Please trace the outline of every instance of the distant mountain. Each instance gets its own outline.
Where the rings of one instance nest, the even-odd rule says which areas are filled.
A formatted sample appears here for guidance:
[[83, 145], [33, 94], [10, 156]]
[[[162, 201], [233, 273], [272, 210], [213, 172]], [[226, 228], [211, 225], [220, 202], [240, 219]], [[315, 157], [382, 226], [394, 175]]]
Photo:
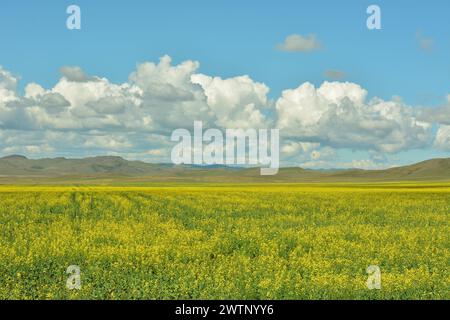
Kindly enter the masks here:
[[341, 169], [331, 170], [309, 170], [298, 168], [281, 168], [278, 174], [273, 176], [261, 176], [258, 168], [243, 168], [220, 166], [195, 166], [164, 164], [152, 164], [140, 161], [130, 161], [114, 156], [103, 156], [78, 159], [57, 158], [29, 159], [21, 155], [13, 155], [0, 158], [0, 183], [24, 182], [59, 181], [103, 179], [136, 182], [154, 181], [163, 182], [169, 181], [186, 182], [297, 182], [340, 182], [401, 181], [450, 181], [450, 158], [428, 160], [416, 164], [382, 170]]
[[336, 179], [345, 178], [349, 178], [357, 180], [366, 180], [370, 181], [374, 180], [389, 181], [402, 181], [406, 180], [413, 181], [421, 181], [425, 180], [432, 181], [439, 181], [446, 180], [450, 181], [450, 158], [444, 158], [440, 159], [432, 159], [410, 165], [381, 170], [361, 170], [355, 169], [351, 170], [347, 170], [331, 173], [331, 176]]
[[128, 161], [120, 157], [107, 156], [86, 158], [82, 159], [50, 158], [38, 159], [34, 160], [18, 155], [6, 156], [0, 159], [0, 175], [40, 176], [71, 175], [87, 175], [107, 173], [107, 174], [128, 175], [138, 175], [151, 173], [151, 169], [156, 169], [159, 167], [147, 163], [136, 161]]

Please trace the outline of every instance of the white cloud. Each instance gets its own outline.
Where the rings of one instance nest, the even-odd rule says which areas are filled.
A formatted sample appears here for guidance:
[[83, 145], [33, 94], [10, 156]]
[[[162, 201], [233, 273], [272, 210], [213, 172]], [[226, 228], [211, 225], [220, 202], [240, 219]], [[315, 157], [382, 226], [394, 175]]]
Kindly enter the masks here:
[[283, 43], [277, 45], [276, 47], [278, 50], [290, 52], [309, 52], [313, 51], [318, 50], [322, 47], [321, 43], [317, 40], [315, 35], [311, 34], [304, 36], [297, 34], [293, 34], [288, 36], [287, 36]]
[[151, 161], [169, 161], [170, 149], [173, 145], [168, 138], [174, 128], [192, 128], [193, 121], [203, 121], [204, 127], [233, 128], [279, 128], [282, 136], [281, 149], [284, 162], [291, 165], [338, 164], [337, 150], [343, 148], [367, 151], [371, 162], [351, 163], [352, 166], [386, 165], [386, 154], [432, 145], [431, 124], [438, 121], [441, 125], [435, 138], [434, 147], [449, 151], [450, 102], [441, 108], [424, 110], [418, 119], [415, 110], [397, 98], [387, 101], [376, 98], [367, 101], [368, 91], [357, 84], [346, 82], [325, 82], [318, 88], [307, 82], [294, 89], [285, 90], [275, 102], [268, 98], [269, 87], [245, 75], [228, 78], [216, 77], [199, 73], [199, 62], [188, 60], [174, 65], [169, 56], [163, 56], [158, 63], [146, 62], [139, 64], [124, 83], [112, 83], [108, 79], [96, 76], [88, 76], [79, 67], [64, 67], [61, 71], [63, 75], [56, 85], [47, 89], [36, 83], [26, 84], [23, 96], [17, 91], [18, 77], [0, 67], [0, 149], [4, 153], [21, 153], [50, 156], [58, 154], [70, 155], [113, 154]]
[[7, 102], [16, 100], [17, 99], [16, 94], [16, 89], [18, 81], [18, 78], [14, 76], [9, 72], [5, 70], [0, 66], [0, 106], [4, 106]]
[[25, 151], [28, 153], [35, 154], [39, 154], [45, 152], [51, 152], [55, 149], [47, 144], [45, 144], [43, 145], [38, 146], [34, 145], [29, 145], [25, 146]]
[[45, 94], [45, 89], [41, 86], [40, 85], [33, 82], [26, 85], [25, 90], [25, 98], [31, 98], [29, 99], [36, 98]]
[[281, 149], [282, 153], [286, 154], [287, 155], [297, 155], [301, 153], [308, 153], [320, 147], [319, 143], [300, 142], [290, 141], [286, 141]]
[[[19, 97], [16, 92], [17, 78], [0, 68], [0, 130], [8, 134], [15, 130], [35, 130], [52, 134], [63, 140], [70, 140], [67, 146], [59, 145], [62, 149], [70, 149], [69, 145], [82, 151], [88, 149], [100, 152], [116, 152], [125, 151], [148, 156], [163, 156], [167, 153], [157, 151], [147, 153], [148, 150], [160, 150], [162, 143], [166, 149], [171, 145], [165, 142], [173, 129], [180, 127], [190, 128], [195, 120], [203, 121], [205, 126], [224, 127], [265, 127], [268, 119], [261, 110], [270, 106], [267, 96], [269, 89], [264, 84], [256, 82], [247, 76], [224, 79], [198, 74], [199, 62], [189, 60], [173, 66], [170, 56], [163, 56], [158, 63], [146, 62], [138, 65], [135, 71], [130, 74], [129, 81], [122, 83], [111, 83], [108, 79], [95, 76], [89, 76], [79, 67], [61, 67], [62, 77], [53, 88], [45, 89], [37, 83], [26, 84], [24, 97]], [[22, 146], [20, 150], [30, 153], [38, 149]], [[160, 142], [147, 141], [144, 137], [151, 136]], [[49, 137], [36, 134], [46, 141]], [[57, 147], [57, 142], [52, 139], [51, 143]]]
[[122, 136], [106, 135], [92, 135], [86, 137], [83, 147], [90, 148], [94, 148], [94, 149], [98, 148], [106, 150], [110, 150], [117, 151], [124, 150], [133, 146], [131, 142], [127, 138]]
[[203, 91], [199, 85], [192, 83], [191, 77], [198, 69], [199, 63], [195, 61], [185, 61], [175, 66], [171, 66], [171, 58], [168, 56], [163, 56], [158, 64], [148, 62], [138, 65], [137, 70], [131, 74], [129, 78], [132, 85], [136, 87], [136, 94], [141, 100], [141, 109], [143, 113], [151, 116], [155, 124], [155, 129], [165, 132], [180, 127], [192, 126], [194, 120], [200, 120], [206, 122], [211, 118], [210, 110], [206, 102], [206, 98]]
[[79, 82], [84, 82], [92, 80], [94, 80], [94, 78], [88, 76], [80, 67], [76, 66], [64, 66], [60, 68], [61, 75], [62, 74], [68, 81]]
[[441, 125], [438, 130], [436, 136], [434, 144], [436, 148], [440, 149], [441, 150], [450, 152], [450, 125]]
[[[324, 163], [328, 161], [333, 161], [337, 159], [336, 151], [332, 147], [323, 146], [319, 143], [303, 142], [294, 141], [289, 139], [282, 139], [281, 153], [284, 165], [289, 166], [299, 166], [307, 168], [308, 163], [314, 162], [317, 163]], [[306, 166], [303, 166], [303, 164], [307, 164]]]
[[206, 101], [211, 111], [215, 117], [215, 124], [221, 127], [230, 128], [263, 128], [268, 126], [267, 120], [261, 110], [269, 107], [269, 103], [267, 96], [269, 89], [265, 84], [256, 82], [247, 76], [243, 76], [226, 79], [218, 77], [212, 77], [201, 74], [196, 74], [191, 77], [192, 82], [201, 86], [206, 96]]
[[189, 100], [194, 98], [193, 91], [196, 91], [190, 80], [191, 76], [199, 67], [199, 62], [188, 60], [183, 62], [176, 66], [172, 66], [170, 57], [166, 55], [161, 57], [158, 65], [149, 61], [138, 65], [136, 71], [132, 73], [129, 77], [131, 83], [135, 84], [146, 93], [155, 98], [160, 98], [164, 100], [168, 99], [173, 100]]
[[8, 71], [4, 69], [0, 66], [0, 88], [2, 88], [6, 90], [15, 91], [18, 83], [18, 78], [14, 76]]
[[378, 163], [373, 161], [369, 159], [358, 159], [354, 160], [345, 162], [341, 162], [322, 160], [317, 160], [309, 161], [301, 163], [301, 167], [311, 169], [334, 169], [338, 168], [343, 169], [354, 169], [373, 170], [377, 170], [390, 168], [391, 166], [385, 163]]
[[376, 98], [366, 102], [367, 91], [358, 85], [351, 83], [325, 82], [318, 89], [309, 83], [305, 83], [295, 89], [283, 91], [282, 95], [276, 103], [276, 109], [278, 113], [278, 126], [284, 136], [297, 139], [304, 142], [315, 142], [335, 148], [346, 148], [366, 150], [372, 150], [389, 153], [426, 146], [430, 138], [430, 124], [417, 120], [413, 109], [398, 100], [386, 101]]

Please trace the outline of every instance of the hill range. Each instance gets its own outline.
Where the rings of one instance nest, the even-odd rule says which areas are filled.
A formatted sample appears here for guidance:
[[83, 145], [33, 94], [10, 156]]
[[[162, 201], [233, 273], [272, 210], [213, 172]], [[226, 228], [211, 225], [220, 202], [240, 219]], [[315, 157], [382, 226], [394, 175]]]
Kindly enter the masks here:
[[263, 183], [267, 182], [280, 183], [313, 182], [379, 182], [402, 181], [450, 181], [450, 158], [433, 159], [410, 165], [382, 170], [343, 169], [329, 170], [314, 170], [298, 168], [280, 168], [278, 174], [273, 176], [261, 176], [258, 168], [241, 168], [221, 166], [193, 166], [166, 164], [153, 164], [140, 161], [131, 161], [115, 156], [103, 156], [78, 159], [58, 158], [30, 159], [20, 155], [13, 155], [0, 158], [0, 184], [23, 183], [53, 183], [76, 182], [82, 183], [89, 182], [110, 182], [119, 181], [133, 183], [147, 182], [226, 183]]

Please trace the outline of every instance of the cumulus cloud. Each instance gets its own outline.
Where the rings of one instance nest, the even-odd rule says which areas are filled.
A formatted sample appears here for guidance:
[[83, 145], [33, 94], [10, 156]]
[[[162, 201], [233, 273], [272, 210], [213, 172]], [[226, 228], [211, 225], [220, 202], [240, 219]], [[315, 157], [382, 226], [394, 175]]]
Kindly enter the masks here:
[[294, 52], [310, 52], [318, 50], [322, 47], [321, 43], [319, 42], [314, 34], [310, 34], [306, 36], [298, 35], [300, 34], [293, 34], [288, 36], [287, 36], [283, 43], [277, 44], [276, 48], [281, 51]]
[[305, 83], [295, 89], [285, 90], [276, 103], [276, 108], [278, 115], [278, 126], [284, 136], [297, 139], [301, 141], [316, 142], [335, 148], [346, 148], [366, 150], [372, 150], [389, 153], [393, 153], [407, 149], [424, 147], [429, 142], [431, 131], [430, 124], [418, 120], [413, 109], [397, 99], [390, 101], [386, 101], [376, 98], [366, 102], [367, 91], [356, 84], [345, 82], [325, 82], [318, 89], [309, 83]]
[[434, 144], [436, 148], [440, 149], [441, 150], [450, 152], [450, 125], [441, 125], [438, 130], [436, 136]]
[[75, 82], [83, 82], [95, 79], [86, 74], [80, 67], [76, 66], [64, 66], [60, 68], [61, 75], [62, 74], [67, 80]]
[[111, 134], [107, 134], [101, 135], [94, 134], [88, 136], [83, 144], [83, 147], [88, 148], [98, 148], [115, 151], [120, 151], [132, 147], [132, 143], [125, 137], [121, 136], [116, 136]]
[[180, 100], [182, 101], [194, 99], [194, 93], [195, 89], [190, 80], [191, 75], [199, 68], [199, 62], [190, 60], [185, 61], [176, 66], [172, 66], [172, 59], [166, 55], [162, 57], [161, 56], [159, 64], [148, 62], [137, 65], [137, 70], [132, 73], [129, 78], [132, 83], [137, 85], [141, 90], [151, 97], [158, 98], [165, 100]]
[[0, 149], [2, 153], [23, 153], [37, 156], [111, 154], [149, 161], [170, 161], [170, 150], [173, 145], [169, 138], [172, 131], [177, 128], [192, 128], [194, 121], [203, 121], [204, 128], [211, 127], [222, 129], [253, 128], [279, 128], [281, 136], [280, 150], [285, 164], [294, 165], [316, 166], [338, 162], [337, 150], [343, 148], [367, 151], [369, 160], [351, 165], [369, 167], [386, 165], [386, 154], [432, 145], [431, 127], [436, 121], [441, 125], [435, 138], [434, 147], [449, 151], [450, 102], [440, 108], [423, 110], [418, 117], [416, 109], [407, 105], [399, 98], [384, 100], [377, 98], [367, 99], [368, 91], [357, 84], [348, 82], [325, 82], [317, 88], [310, 83], [303, 83], [298, 88], [284, 90], [278, 99], [272, 100], [268, 98], [270, 87], [245, 75], [225, 78], [199, 73], [199, 62], [189, 60], [174, 64], [169, 56], [164, 56], [157, 62], [146, 62], [138, 64], [124, 83], [114, 83], [100, 76], [89, 76], [79, 67], [62, 67], [62, 76], [52, 88], [45, 88], [36, 83], [26, 84], [23, 95], [17, 89], [19, 78], [0, 67]]
[[[267, 97], [269, 87], [246, 76], [223, 79], [198, 73], [199, 62], [188, 60], [173, 66], [170, 56], [163, 56], [158, 63], [146, 62], [139, 64], [125, 83], [113, 83], [105, 78], [87, 75], [80, 67], [61, 67], [62, 78], [52, 88], [46, 89], [36, 83], [30, 83], [25, 86], [24, 95], [20, 97], [16, 90], [18, 79], [6, 70], [0, 68], [0, 131], [5, 135], [15, 135], [27, 141], [24, 132], [32, 129], [35, 133], [32, 146], [49, 142], [55, 151], [59, 148], [71, 151], [71, 147], [94, 152], [121, 152], [148, 157], [167, 157], [168, 153], [160, 151], [170, 148], [170, 133], [174, 128], [191, 128], [194, 121], [203, 121], [206, 127], [266, 127], [270, 121], [264, 113], [264, 109], [270, 108], [271, 104]], [[14, 140], [17, 150], [29, 153], [41, 150], [45, 152], [51, 149], [27, 148], [20, 140]], [[7, 153], [9, 143], [5, 142], [2, 151]], [[61, 140], [68, 143], [61, 145], [57, 142]]]
[[268, 126], [266, 118], [261, 111], [269, 107], [269, 102], [267, 96], [269, 89], [265, 84], [256, 82], [247, 76], [243, 76], [226, 79], [218, 77], [212, 77], [201, 74], [196, 74], [191, 77], [192, 82], [200, 85], [203, 90], [206, 97], [206, 101], [211, 111], [215, 116], [215, 124], [221, 127], [228, 128], [263, 128]]
[[19, 79], [6, 70], [4, 70], [0, 65], [0, 106], [10, 101], [12, 101], [16, 99], [16, 90], [17, 84]]
[[311, 153], [315, 151], [316, 149], [320, 147], [320, 143], [301, 142], [291, 141], [287, 140], [289, 141], [286, 141], [281, 149], [282, 153], [286, 154], [287, 155], [296, 155], [300, 154]]
[[151, 117], [155, 129], [165, 133], [179, 127], [183, 127], [192, 126], [194, 120], [209, 122], [212, 115], [206, 101], [206, 96], [200, 86], [192, 82], [191, 78], [195, 73], [199, 66], [198, 62], [189, 60], [173, 66], [170, 56], [163, 56], [157, 64], [150, 62], [146, 62], [138, 65], [136, 70], [130, 75], [129, 80], [141, 102], [140, 107], [143, 113]]

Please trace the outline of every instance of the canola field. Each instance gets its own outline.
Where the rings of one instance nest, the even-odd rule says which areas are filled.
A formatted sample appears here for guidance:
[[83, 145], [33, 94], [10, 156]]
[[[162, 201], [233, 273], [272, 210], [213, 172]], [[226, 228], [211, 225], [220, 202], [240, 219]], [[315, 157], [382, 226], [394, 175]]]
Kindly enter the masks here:
[[[450, 299], [449, 252], [450, 184], [312, 185], [182, 185], [121, 187], [93, 186], [0, 186], [0, 299]], [[378, 266], [381, 273], [381, 289], [369, 289], [366, 283], [369, 276], [365, 271], [369, 265]], [[66, 269], [72, 265], [80, 267], [80, 287], [68, 289]]]

